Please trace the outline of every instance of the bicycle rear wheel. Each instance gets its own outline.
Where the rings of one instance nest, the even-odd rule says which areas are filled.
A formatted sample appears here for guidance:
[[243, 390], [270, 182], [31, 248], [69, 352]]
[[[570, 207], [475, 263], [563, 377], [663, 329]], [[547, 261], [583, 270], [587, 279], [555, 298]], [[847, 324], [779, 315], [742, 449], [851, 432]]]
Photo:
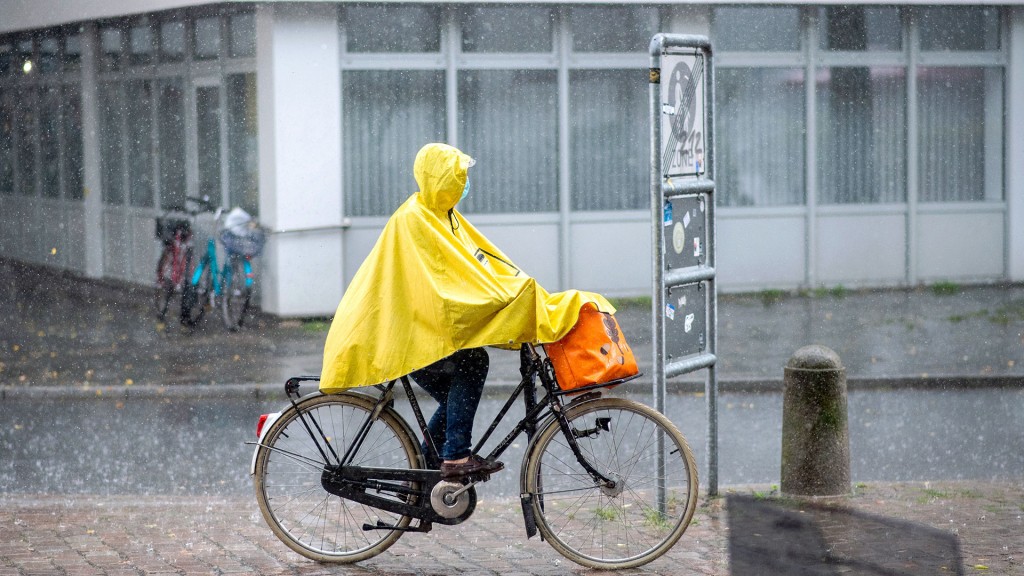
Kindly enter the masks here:
[[[522, 484], [524, 492], [532, 496], [533, 511], [542, 536], [562, 555], [584, 566], [602, 569], [634, 568], [658, 558], [676, 543], [688, 526], [696, 507], [697, 477], [693, 456], [683, 436], [665, 416], [643, 404], [623, 399], [605, 398], [584, 403], [567, 410], [566, 419], [584, 458], [601, 473], [615, 482], [615, 487], [599, 486], [574, 455], [556, 419], [552, 419], [538, 435], [524, 458]], [[663, 480], [664, 492], [659, 492], [659, 480]]]
[[244, 258], [238, 256], [230, 256], [230, 266], [229, 273], [224, 275], [222, 290], [222, 306], [224, 326], [231, 331], [236, 331], [242, 326], [245, 314], [249, 306], [251, 295], [251, 288], [247, 284]]
[[170, 248], [165, 246], [158, 261], [156, 271], [156, 283], [154, 297], [154, 307], [157, 317], [161, 322], [165, 320], [169, 303], [174, 291], [173, 272], [173, 252]]
[[[260, 510], [275, 535], [293, 550], [310, 559], [326, 562], [351, 563], [367, 559], [381, 553], [397, 541], [412, 519], [333, 496], [322, 487], [321, 479], [326, 465], [320, 451], [296, 410], [288, 409], [272, 426], [265, 435], [256, 458], [254, 484]], [[315, 432], [314, 421], [327, 437], [336, 453], [342, 456], [374, 408], [375, 399], [355, 394], [344, 394], [315, 396], [301, 403], [299, 409]], [[403, 420], [392, 409], [384, 409], [373, 423], [352, 460], [353, 465], [404, 469], [419, 468], [419, 444], [414, 441]], [[375, 527], [380, 520], [396, 530], [363, 530], [364, 523]]]

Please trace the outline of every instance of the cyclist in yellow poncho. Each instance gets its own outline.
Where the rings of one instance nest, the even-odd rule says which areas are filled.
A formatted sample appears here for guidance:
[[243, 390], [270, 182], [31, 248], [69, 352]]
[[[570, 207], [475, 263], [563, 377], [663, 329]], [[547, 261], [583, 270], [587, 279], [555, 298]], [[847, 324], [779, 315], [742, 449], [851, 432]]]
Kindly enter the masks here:
[[599, 294], [571, 290], [550, 295], [466, 220], [454, 207], [469, 191], [469, 168], [475, 163], [471, 157], [450, 145], [435, 143], [424, 145], [415, 158], [414, 173], [419, 189], [393, 213], [373, 249], [358, 270], [337, 308], [325, 345], [320, 390], [329, 394], [352, 387], [372, 385], [409, 375], [440, 403], [427, 428], [443, 459], [442, 476], [449, 477], [501, 470], [501, 464], [470, 454], [472, 425], [489, 365], [484, 346], [518, 347], [520, 343], [549, 343], [561, 339], [576, 323], [581, 306], [589, 301], [607, 313], [615, 309]]

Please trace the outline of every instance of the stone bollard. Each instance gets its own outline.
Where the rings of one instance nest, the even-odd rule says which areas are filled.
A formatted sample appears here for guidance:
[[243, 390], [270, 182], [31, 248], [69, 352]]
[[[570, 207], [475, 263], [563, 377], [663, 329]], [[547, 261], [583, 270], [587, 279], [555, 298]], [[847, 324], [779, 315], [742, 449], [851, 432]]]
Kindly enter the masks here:
[[781, 492], [785, 494], [815, 496], [833, 496], [851, 493], [849, 440], [847, 414], [847, 395], [845, 371], [837, 354], [826, 346], [810, 345], [797, 350], [784, 368], [784, 391], [781, 472]]

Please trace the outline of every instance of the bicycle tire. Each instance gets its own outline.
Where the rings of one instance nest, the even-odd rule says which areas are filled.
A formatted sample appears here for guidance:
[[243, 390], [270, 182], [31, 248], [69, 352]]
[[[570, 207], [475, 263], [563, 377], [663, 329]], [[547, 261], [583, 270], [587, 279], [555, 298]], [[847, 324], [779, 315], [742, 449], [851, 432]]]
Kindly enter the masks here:
[[[698, 487], [696, 468], [692, 453], [681, 433], [665, 416], [645, 405], [625, 399], [606, 398], [585, 402], [567, 410], [565, 416], [583, 455], [597, 470], [617, 483], [617, 488], [601, 488], [591, 477], [574, 456], [556, 418], [551, 418], [535, 438], [524, 457], [521, 480], [523, 492], [531, 496], [533, 512], [542, 536], [560, 554], [581, 565], [601, 569], [634, 568], [655, 560], [669, 550], [685, 532], [695, 511]], [[664, 459], [665, 513], [658, 510], [658, 457], [659, 445]], [[658, 442], [659, 433], [665, 441]]]
[[186, 281], [182, 296], [181, 322], [189, 326], [195, 326], [203, 319], [210, 296], [213, 290], [211, 271], [211, 262], [205, 258], [200, 263], [202, 271], [197, 283], [193, 284], [191, 275]]
[[251, 288], [247, 286], [244, 262], [243, 257], [230, 256], [229, 273], [224, 275], [222, 287], [222, 314], [225, 327], [230, 331], [236, 331], [242, 326], [251, 298]]
[[165, 247], [162, 251], [156, 267], [156, 283], [154, 297], [154, 307], [156, 314], [158, 320], [162, 322], [166, 319], [166, 315], [174, 289], [173, 276], [173, 252], [169, 247]]
[[[299, 411], [316, 421], [329, 438], [341, 440], [332, 444], [340, 456], [373, 408], [377, 400], [357, 393], [344, 393], [335, 395], [315, 395], [301, 402], [297, 409], [286, 410], [266, 433], [256, 456], [254, 483], [259, 508], [274, 534], [291, 549], [305, 557], [322, 562], [353, 563], [379, 555], [401, 537], [412, 518], [379, 510], [332, 495], [320, 484], [325, 462], [299, 416]], [[420, 448], [404, 420], [392, 408], [386, 408], [378, 415], [353, 462], [358, 465], [381, 467], [418, 468], [421, 461]], [[375, 526], [378, 520], [397, 528], [393, 530], [363, 530], [364, 522]]]

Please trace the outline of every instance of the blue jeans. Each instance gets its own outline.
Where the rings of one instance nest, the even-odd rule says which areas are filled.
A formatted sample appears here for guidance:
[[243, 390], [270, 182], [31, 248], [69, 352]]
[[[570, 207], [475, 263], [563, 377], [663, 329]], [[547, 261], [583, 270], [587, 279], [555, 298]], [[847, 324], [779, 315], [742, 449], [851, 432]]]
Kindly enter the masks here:
[[460, 350], [450, 356], [412, 373], [412, 379], [440, 404], [427, 426], [431, 439], [443, 460], [456, 460], [470, 455], [473, 423], [481, 397], [489, 366], [489, 357], [483, 348]]

